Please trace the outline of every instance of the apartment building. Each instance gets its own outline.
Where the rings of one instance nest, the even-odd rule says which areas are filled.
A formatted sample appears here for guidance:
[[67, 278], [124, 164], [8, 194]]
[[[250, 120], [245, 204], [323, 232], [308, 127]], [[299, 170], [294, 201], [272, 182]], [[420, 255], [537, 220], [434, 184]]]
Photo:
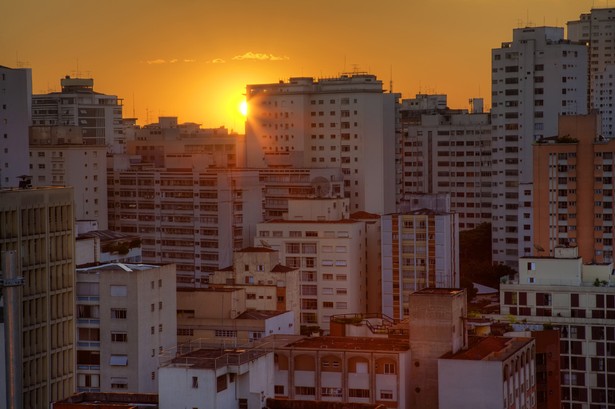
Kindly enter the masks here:
[[[230, 288], [210, 287], [206, 288], [179, 289], [178, 294], [177, 314], [178, 328], [178, 342], [182, 344], [187, 343], [192, 343], [199, 340], [215, 345], [237, 346], [253, 342], [272, 334], [295, 334], [299, 332], [299, 327], [295, 323], [295, 312], [286, 310], [282, 311], [248, 308], [249, 297], [245, 288]], [[265, 304], [265, 296], [259, 296], [261, 304]]]
[[167, 163], [168, 168], [153, 168], [147, 164], [131, 165], [117, 157], [116, 166], [108, 171], [108, 192], [109, 226], [111, 230], [142, 236], [143, 261], [150, 263], [176, 263], [178, 285], [197, 286], [207, 282], [209, 274], [232, 264], [233, 250], [238, 250], [249, 245], [254, 236], [256, 224], [262, 220], [262, 192], [257, 172], [253, 170], [226, 170], [202, 168], [188, 158]]
[[284, 265], [298, 269], [300, 273], [300, 323], [302, 327], [316, 327], [328, 333], [330, 316], [336, 314], [365, 312], [367, 288], [366, 257], [366, 231], [365, 222], [349, 219], [349, 199], [307, 199], [289, 201], [289, 211], [286, 219], [272, 220], [257, 225], [256, 230], [255, 245], [265, 246], [277, 250]]
[[19, 176], [28, 174], [28, 126], [30, 126], [32, 90], [31, 68], [11, 68], [0, 65], [0, 85], [4, 91], [0, 94], [0, 105], [2, 109], [0, 113], [0, 137], [2, 148], [0, 152], [0, 188], [17, 187], [19, 182]]
[[232, 265], [215, 272], [210, 276], [209, 283], [211, 287], [223, 287], [244, 288], [246, 292], [246, 308], [250, 310], [293, 311], [295, 318], [294, 327], [299, 329], [300, 299], [300, 292], [299, 269], [295, 267], [289, 267], [280, 263], [279, 252], [267, 247], [248, 247], [234, 252]]
[[615, 360], [615, 326], [612, 321], [615, 316], [615, 284], [612, 273], [614, 264], [584, 264], [576, 247], [557, 247], [552, 257], [524, 257], [519, 259], [519, 276], [500, 285], [500, 319], [510, 320], [518, 329], [555, 327], [560, 330], [560, 362], [562, 407], [590, 409], [611, 406], [615, 393], [615, 381], [611, 373]]
[[275, 399], [373, 404], [379, 404], [389, 408], [407, 408], [411, 367], [411, 353], [407, 339], [359, 337], [341, 337], [325, 336], [323, 337], [300, 337], [287, 343], [276, 343], [274, 359], [275, 365], [274, 389]]
[[6, 251], [16, 251], [16, 270], [23, 279], [21, 294], [21, 330], [21, 356], [16, 359], [23, 374], [22, 380], [21, 401], [24, 408], [47, 409], [50, 402], [68, 397], [75, 391], [75, 354], [74, 247], [73, 189], [55, 187], [11, 189], [0, 189], [0, 254]]
[[157, 375], [159, 354], [165, 349], [173, 348], [177, 342], [175, 266], [171, 264], [162, 266], [143, 264], [108, 263], [91, 267], [79, 268], [76, 273], [77, 327], [77, 392], [114, 392], [155, 393], [158, 389]]
[[90, 78], [73, 78], [67, 76], [61, 80], [61, 91], [44, 94], [38, 94], [32, 95], [32, 125], [47, 126], [60, 125], [79, 126], [82, 131], [84, 144], [91, 145], [106, 145], [110, 153], [122, 153], [125, 140], [122, 131], [122, 99], [112, 95], [107, 95], [94, 91], [94, 80]]
[[545, 139], [534, 145], [534, 235], [535, 239], [534, 256], [553, 256], [556, 247], [570, 245], [578, 246], [579, 255], [585, 260], [598, 263], [613, 262], [613, 199], [614, 193], [613, 174], [615, 150], [615, 142], [600, 136], [600, 115], [594, 114], [582, 116], [568, 116], [560, 118], [558, 136]]
[[447, 354], [438, 360], [438, 391], [439, 409], [473, 409], [479, 407], [532, 409], [537, 407], [536, 392], [536, 353], [535, 340], [531, 338], [488, 336], [468, 348], [453, 354]]
[[29, 142], [30, 174], [34, 186], [70, 186], [74, 187], [75, 203], [74, 213], [77, 220], [96, 220], [100, 229], [107, 230], [107, 212], [106, 159], [107, 147], [103, 145], [84, 144], [82, 130], [79, 126], [34, 126], [30, 128]]
[[569, 40], [586, 44], [589, 48], [588, 53], [589, 81], [589, 109], [598, 111], [603, 119], [600, 134], [606, 138], [611, 138], [615, 136], [613, 108], [613, 79], [615, 75], [615, 57], [613, 50], [615, 39], [615, 8], [592, 8], [590, 12], [581, 14], [579, 20], [567, 22], [568, 38]]
[[491, 163], [491, 125], [490, 114], [470, 112], [466, 110], [454, 110], [446, 108], [436, 109], [437, 105], [429, 104], [425, 107], [420, 102], [430, 96], [426, 95], [421, 100], [408, 104], [409, 108], [405, 108], [402, 100], [402, 184], [403, 196], [401, 200], [402, 207], [408, 202], [412, 194], [432, 194], [449, 193], [451, 197], [451, 209], [459, 215], [459, 226], [461, 230], [472, 229], [484, 222], [490, 223], [492, 200], [491, 174], [493, 170]]
[[493, 172], [492, 243], [493, 261], [516, 268], [519, 256], [530, 255], [533, 249], [533, 231], [521, 233], [519, 202], [521, 186], [533, 181], [532, 144], [539, 139], [557, 134], [558, 115], [587, 114], [587, 50], [585, 45], [564, 40], [563, 28], [553, 27], [528, 27], [513, 30], [513, 39], [492, 50], [492, 108], [491, 112], [492, 136], [492, 156]]
[[408, 318], [410, 294], [428, 287], [445, 288], [458, 288], [460, 281], [458, 216], [445, 208], [439, 211], [425, 207], [407, 213], [382, 215], [381, 222], [382, 281], [381, 285], [382, 301], [382, 313], [396, 319]]
[[362, 210], [378, 214], [394, 211], [398, 190], [398, 178], [396, 172], [396, 148], [398, 139], [396, 110], [398, 95], [384, 92], [382, 82], [373, 75], [361, 73], [353, 73], [334, 78], [315, 79], [310, 77], [291, 78], [288, 82], [270, 84], [248, 85], [246, 89], [247, 102], [249, 106], [246, 127], [247, 166], [259, 168], [274, 167], [313, 168], [341, 168], [344, 176], [345, 197], [349, 198], [351, 211]]

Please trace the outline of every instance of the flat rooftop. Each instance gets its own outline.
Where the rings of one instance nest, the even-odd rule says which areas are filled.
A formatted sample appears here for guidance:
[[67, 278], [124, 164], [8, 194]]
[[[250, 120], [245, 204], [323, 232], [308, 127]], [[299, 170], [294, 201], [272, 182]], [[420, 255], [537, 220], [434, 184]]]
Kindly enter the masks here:
[[286, 345], [286, 348], [311, 349], [346, 350], [381, 351], [399, 351], [401, 352], [409, 350], [409, 341], [406, 339], [382, 338], [362, 337], [344, 337], [323, 336], [319, 337], [308, 337], [298, 340]]
[[441, 359], [471, 360], [484, 361], [504, 361], [533, 341], [533, 338], [513, 337], [488, 336], [483, 338], [468, 348], [455, 354], [445, 355]]
[[91, 267], [81, 268], [77, 269], [77, 272], [91, 272], [114, 271], [120, 271], [129, 272], [142, 271], [159, 268], [161, 267], [159, 265], [147, 264], [139, 264], [117, 263], [111, 263]]
[[461, 293], [465, 290], [457, 288], [456, 288], [425, 288], [423, 289], [412, 293], [412, 295], [434, 295], [438, 294], [445, 295], [456, 295]]

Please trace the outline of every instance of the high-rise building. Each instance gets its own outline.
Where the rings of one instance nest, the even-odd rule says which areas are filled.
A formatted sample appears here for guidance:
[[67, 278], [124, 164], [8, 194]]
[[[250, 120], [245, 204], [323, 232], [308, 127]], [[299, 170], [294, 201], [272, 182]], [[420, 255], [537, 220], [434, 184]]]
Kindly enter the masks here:
[[0, 138], [2, 149], [0, 149], [0, 187], [16, 187], [19, 183], [18, 176], [28, 175], [28, 129], [31, 119], [31, 109], [32, 89], [31, 70], [23, 68], [14, 69], [0, 66], [0, 86], [3, 91], [0, 96]]
[[47, 409], [50, 402], [69, 397], [75, 391], [75, 329], [74, 312], [75, 308], [74, 283], [74, 235], [73, 192], [72, 188], [49, 187], [47, 188], [5, 189], [0, 192], [0, 253], [11, 250], [16, 252], [17, 270], [24, 279], [22, 294], [22, 355], [19, 359], [23, 369], [23, 408]]
[[[489, 114], [444, 108], [437, 109], [435, 103], [440, 95], [417, 95], [417, 98], [404, 105], [402, 100], [402, 185], [401, 212], [409, 200], [409, 196], [416, 193], [429, 194], [449, 193], [451, 198], [451, 209], [459, 215], [459, 228], [462, 230], [475, 228], [483, 222], [491, 223], [492, 192], [491, 181], [493, 169], [491, 165], [491, 122]], [[422, 100], [429, 101], [428, 97], [435, 99], [432, 104], [421, 104]]]
[[613, 261], [614, 192], [615, 140], [607, 139], [600, 136], [600, 116], [596, 113], [584, 116], [571, 116], [561, 117], [558, 136], [545, 139], [534, 146], [534, 256], [554, 256], [555, 247], [573, 245], [578, 247], [580, 256], [585, 260], [601, 263]]
[[433, 202], [447, 202], [448, 197], [435, 199], [428, 195], [420, 200], [422, 206], [417, 206], [417, 210], [413, 210], [406, 213], [390, 214], [381, 216], [381, 238], [382, 270], [381, 288], [382, 298], [382, 313], [395, 319], [403, 319], [409, 315], [409, 298], [411, 293], [428, 287], [447, 288], [458, 288], [460, 284], [459, 257], [459, 242], [458, 215], [450, 210], [450, 201], [439, 209]]
[[279, 251], [280, 259], [284, 265], [300, 269], [300, 323], [302, 327], [317, 327], [327, 333], [329, 329], [330, 315], [366, 312], [367, 277], [366, 268], [366, 231], [365, 222], [349, 219], [348, 199], [306, 199], [289, 201], [289, 213], [286, 219], [271, 220], [257, 225], [255, 241], [255, 245], [266, 246]]
[[568, 40], [585, 43], [589, 48], [588, 56], [589, 72], [589, 108], [600, 113], [602, 120], [601, 135], [607, 138], [615, 138], [615, 116], [613, 112], [614, 90], [613, 83], [615, 76], [615, 55], [612, 49], [615, 38], [615, 8], [592, 8], [590, 13], [581, 14], [579, 20], [567, 22], [568, 34]]
[[176, 289], [175, 266], [171, 264], [162, 266], [139, 264], [111, 263], [77, 269], [76, 279], [77, 319], [77, 392], [115, 392], [154, 393], [158, 391], [157, 369], [159, 353], [175, 346], [177, 342]]
[[246, 132], [247, 167], [341, 168], [344, 176], [345, 197], [349, 198], [351, 212], [362, 210], [380, 214], [394, 211], [398, 192], [396, 168], [396, 148], [398, 139], [396, 110], [398, 94], [384, 92], [382, 82], [373, 75], [356, 73], [333, 78], [315, 80], [310, 77], [292, 78], [287, 82], [247, 86], [247, 101], [249, 105]]
[[586, 114], [587, 110], [586, 98], [587, 92], [587, 50], [584, 44], [573, 43], [564, 39], [562, 27], [530, 27], [514, 29], [512, 42], [503, 42], [501, 47], [492, 50], [492, 108], [491, 112], [492, 130], [493, 196], [492, 219], [492, 261], [516, 268], [519, 255], [531, 254], [533, 248], [531, 226], [529, 232], [520, 230], [520, 211], [519, 207], [520, 189], [525, 189], [524, 185], [532, 182], [532, 143], [541, 138], [556, 135], [558, 115]]
[[[612, 263], [585, 263], [578, 253], [578, 247], [557, 247], [552, 257], [524, 257], [519, 259], [519, 276], [500, 285], [500, 297], [501, 303], [499, 319], [510, 321], [516, 330], [558, 328], [560, 333], [560, 345], [561, 407], [587, 409], [612, 406], [615, 401], [615, 381], [612, 372], [615, 362], [615, 283]], [[545, 397], [538, 395], [539, 402]]]
[[30, 130], [30, 172], [33, 186], [70, 186], [74, 187], [75, 205], [74, 212], [77, 220], [92, 220], [96, 222], [99, 229], [103, 230], [107, 229], [107, 195], [106, 158], [107, 148], [103, 145], [83, 144], [82, 128], [73, 126], [32, 126]]
[[32, 96], [32, 125], [50, 126], [59, 125], [79, 126], [82, 130], [84, 144], [91, 145], [106, 145], [109, 152], [122, 153], [125, 140], [122, 131], [122, 99], [112, 95], [107, 95], [93, 91], [94, 80], [90, 78], [72, 78], [68, 76], [61, 80], [61, 91], [44, 94], [37, 94]]
[[142, 260], [149, 263], [176, 263], [178, 285], [197, 286], [207, 282], [209, 273], [232, 264], [233, 251], [249, 246], [254, 236], [256, 224], [262, 220], [262, 193], [257, 170], [235, 169], [219, 170], [199, 166], [199, 162], [188, 157], [176, 159], [167, 163], [168, 168], [154, 168], [150, 165], [118, 166], [108, 171], [109, 228], [115, 231], [142, 236]]

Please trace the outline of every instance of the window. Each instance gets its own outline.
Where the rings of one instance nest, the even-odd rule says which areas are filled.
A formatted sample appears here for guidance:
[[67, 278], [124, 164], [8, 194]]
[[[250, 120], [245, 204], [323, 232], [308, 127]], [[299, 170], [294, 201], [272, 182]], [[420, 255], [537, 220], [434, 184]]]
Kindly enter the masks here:
[[111, 285], [110, 288], [110, 295], [113, 296], [127, 296], [127, 287], [124, 285]]
[[128, 359], [127, 355], [111, 355], [109, 364], [112, 366], [127, 366], [128, 360]]
[[111, 318], [114, 319], [126, 319], [127, 317], [127, 310], [124, 308], [112, 308], [111, 311]]
[[198, 377], [194, 376], [192, 378], [192, 388], [198, 388]]
[[369, 398], [369, 389], [351, 389], [353, 388], [349, 389], [349, 397], [360, 398]]
[[112, 377], [111, 380], [111, 388], [114, 389], [127, 389], [128, 381], [127, 383], [127, 378], [121, 377]]
[[224, 374], [217, 377], [217, 392], [219, 392], [223, 391], [227, 389], [227, 378], [226, 374]]
[[380, 393], [380, 399], [385, 400], [392, 400], [393, 398], [393, 394], [392, 390], [381, 390]]
[[284, 385], [274, 385], [274, 393], [277, 395], [284, 395]]
[[111, 341], [114, 342], [127, 342], [127, 333], [125, 332], [112, 332], [111, 335]]
[[232, 338], [237, 337], [237, 331], [235, 330], [215, 330], [215, 337], [223, 337]]
[[393, 363], [384, 363], [383, 366], [383, 373], [386, 374], [394, 374], [396, 373], [395, 368], [395, 364]]
[[315, 395], [315, 387], [303, 386], [296, 386], [295, 389], [295, 394], [298, 395]]
[[78, 387], [85, 388], [99, 388], [100, 386], [100, 380], [99, 375], [95, 374], [78, 374]]

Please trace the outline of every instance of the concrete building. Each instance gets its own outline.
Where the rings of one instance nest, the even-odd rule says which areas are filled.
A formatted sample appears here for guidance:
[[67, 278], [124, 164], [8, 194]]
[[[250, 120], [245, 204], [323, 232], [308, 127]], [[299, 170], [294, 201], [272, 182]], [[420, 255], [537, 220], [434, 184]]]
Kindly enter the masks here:
[[300, 302], [300, 290], [299, 269], [295, 267], [289, 267], [280, 263], [278, 251], [264, 247], [247, 247], [234, 253], [232, 265], [214, 273], [210, 276], [209, 283], [211, 287], [242, 288], [246, 289], [246, 309], [251, 310], [266, 310], [283, 312], [288, 311], [293, 311], [295, 318], [294, 326], [298, 332], [299, 326]]
[[351, 211], [362, 210], [378, 214], [394, 211], [398, 192], [396, 168], [397, 125], [396, 110], [398, 95], [384, 92], [382, 82], [373, 75], [360, 73], [353, 73], [334, 78], [315, 80], [310, 77], [291, 78], [288, 82], [269, 84], [247, 85], [246, 94], [249, 107], [246, 128], [247, 166], [259, 168], [273, 167], [314, 168], [342, 168], [345, 186], [345, 197], [349, 198]]
[[226, 170], [191, 167], [194, 163], [188, 159], [166, 164], [169, 168], [153, 168], [147, 165], [119, 165], [108, 171], [109, 229], [130, 234], [137, 234], [142, 237], [143, 261], [151, 263], [176, 263], [178, 284], [185, 286], [197, 286], [207, 282], [209, 274], [232, 264], [233, 251], [247, 247], [253, 239], [256, 224], [262, 220], [262, 192], [257, 172], [253, 170]]
[[613, 262], [613, 244], [614, 194], [613, 171], [615, 164], [615, 141], [599, 137], [600, 123], [597, 113], [584, 116], [568, 116], [560, 118], [560, 129], [557, 137], [544, 139], [533, 146], [534, 156], [534, 256], [553, 256], [557, 246], [578, 246], [579, 255], [585, 260], [598, 263]]
[[173, 409], [179, 406], [199, 409], [216, 408], [234, 408], [257, 409], [266, 407], [266, 400], [274, 395], [274, 358], [271, 347], [266, 342], [255, 348], [222, 348], [205, 344], [192, 343], [188, 345], [181, 345], [163, 361], [159, 373], [159, 409]]
[[280, 258], [286, 266], [299, 269], [301, 288], [300, 323], [303, 328], [317, 327], [327, 333], [329, 326], [329, 317], [334, 314], [366, 312], [367, 277], [366, 268], [366, 231], [365, 222], [349, 219], [348, 199], [305, 199], [307, 200], [290, 200], [288, 218], [281, 220], [271, 220], [257, 225], [255, 243], [279, 251]]
[[[402, 121], [402, 168], [403, 194], [401, 205], [407, 204], [412, 194], [451, 194], [451, 210], [459, 215], [459, 226], [461, 230], [472, 229], [484, 222], [491, 223], [491, 204], [492, 200], [491, 175], [492, 171], [491, 160], [491, 124], [490, 115], [485, 113], [470, 113], [466, 110], [439, 109], [433, 108], [418, 111], [422, 105], [411, 104], [406, 112], [403, 102], [401, 111]], [[424, 97], [439, 97], [428, 95]]]
[[615, 389], [611, 373], [614, 364], [613, 355], [615, 348], [615, 280], [612, 274], [614, 264], [584, 264], [575, 247], [557, 247], [553, 257], [524, 257], [519, 259], [519, 276], [500, 285], [501, 308], [499, 319], [512, 321], [513, 327], [520, 331], [530, 329], [559, 328], [560, 334], [561, 391], [562, 407], [595, 408], [608, 406], [614, 402], [613, 397]]
[[372, 404], [381, 404], [388, 408], [409, 408], [408, 393], [410, 384], [411, 360], [411, 352], [406, 339], [359, 337], [325, 337], [299, 337], [292, 341], [283, 343], [275, 342], [275, 368], [274, 389], [275, 399]]
[[247, 307], [248, 298], [245, 288], [214, 288], [181, 289], [178, 293], [177, 317], [178, 323], [178, 342], [184, 343], [202, 340], [210, 344], [233, 346], [241, 345], [253, 342], [271, 334], [295, 334], [300, 331], [296, 323], [294, 311], [261, 310]]
[[77, 392], [114, 392], [153, 393], [157, 392], [158, 355], [165, 349], [170, 349], [177, 344], [175, 265], [158, 266], [143, 264], [110, 263], [91, 267], [77, 269], [76, 287], [77, 309]]
[[382, 276], [381, 281], [382, 313], [396, 319], [402, 319], [408, 316], [410, 305], [410, 294], [428, 287], [445, 288], [458, 288], [460, 284], [458, 215], [450, 211], [449, 196], [439, 197], [434, 201], [443, 202], [441, 206], [429, 202], [433, 195], [416, 196], [418, 209], [401, 214], [389, 214], [381, 216], [381, 228]]
[[0, 137], [2, 149], [0, 149], [0, 188], [17, 187], [19, 182], [18, 176], [28, 175], [28, 129], [31, 119], [31, 110], [32, 88], [31, 69], [23, 68], [16, 69], [0, 66], [0, 85], [3, 91], [0, 95], [0, 105], [2, 109], [0, 113]]
[[599, 133], [606, 138], [613, 138], [615, 134], [615, 117], [612, 110], [614, 100], [613, 89], [613, 80], [615, 73], [615, 58], [612, 51], [612, 44], [615, 40], [615, 8], [592, 8], [590, 12], [581, 14], [579, 20], [567, 22], [568, 36], [569, 40], [586, 44], [589, 48], [588, 56], [589, 72], [589, 109], [595, 110], [602, 116], [602, 126]]
[[512, 42], [503, 42], [501, 47], [492, 50], [492, 108], [491, 112], [492, 134], [492, 158], [493, 168], [498, 170], [492, 173], [493, 191], [492, 224], [492, 261], [516, 268], [519, 255], [530, 255], [533, 248], [532, 231], [521, 233], [519, 208], [520, 186], [531, 183], [533, 175], [532, 164], [532, 144], [541, 138], [557, 135], [558, 115], [574, 115], [587, 113], [586, 97], [587, 93], [587, 50], [585, 45], [564, 40], [562, 27], [530, 27], [514, 29]]
[[407, 390], [406, 398], [410, 408], [438, 408], [438, 385], [438, 359], [447, 353], [454, 354], [467, 347], [468, 343], [464, 322], [467, 305], [465, 290], [449, 289], [426, 288], [411, 294], [409, 300], [409, 340], [413, 366], [410, 375], [410, 386]]
[[83, 134], [83, 143], [89, 145], [106, 145], [109, 152], [122, 153], [125, 140], [122, 131], [122, 100], [116, 96], [102, 94], [94, 91], [94, 80], [90, 78], [73, 78], [67, 76], [61, 80], [61, 91], [44, 94], [36, 94], [32, 96], [32, 126], [51, 126], [58, 125], [79, 126]]
[[30, 169], [29, 173], [32, 177], [32, 183], [36, 186], [73, 186], [75, 196], [75, 216], [77, 220], [96, 220], [100, 229], [105, 230], [107, 226], [107, 217], [106, 157], [107, 149], [105, 145], [84, 144], [81, 127], [75, 126], [35, 126], [30, 128]]
[[[17, 358], [23, 371], [22, 384], [23, 408], [47, 409], [50, 402], [66, 398], [75, 391], [75, 357], [74, 233], [73, 188], [47, 188], [7, 189], [0, 190], [0, 252], [16, 251], [16, 270], [24, 279], [21, 298], [21, 357]], [[6, 402], [3, 395], [0, 401]]]
[[82, 267], [95, 264], [120, 263], [136, 264], [142, 262], [141, 238], [135, 235], [131, 235], [115, 232], [108, 230], [93, 230], [83, 232], [77, 235], [76, 242], [76, 255], [75, 262], [78, 267]]
[[438, 360], [438, 385], [439, 389], [438, 400], [440, 409], [516, 408], [532, 409], [537, 407], [536, 394], [536, 374], [535, 341], [531, 338], [488, 336], [468, 348], [453, 354], [446, 354]]

